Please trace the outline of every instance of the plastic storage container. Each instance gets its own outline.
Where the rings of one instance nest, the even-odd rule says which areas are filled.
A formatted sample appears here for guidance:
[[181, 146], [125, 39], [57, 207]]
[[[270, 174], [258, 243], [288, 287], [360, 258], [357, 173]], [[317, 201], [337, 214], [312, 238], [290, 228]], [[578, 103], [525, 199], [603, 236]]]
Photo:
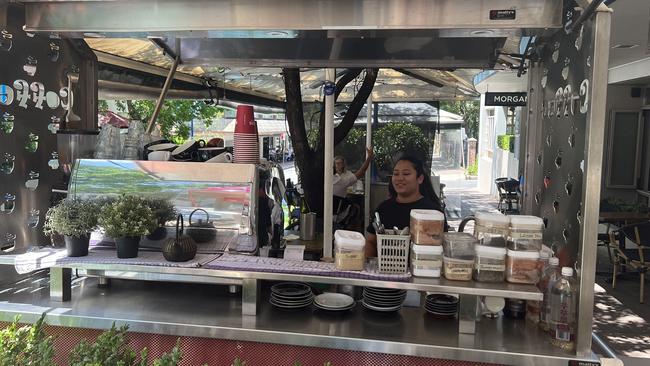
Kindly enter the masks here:
[[476, 255], [474, 266], [473, 275], [474, 280], [481, 282], [502, 282], [505, 280], [506, 264], [506, 249], [481, 245], [477, 245], [475, 249]]
[[435, 278], [440, 277], [442, 265], [442, 253], [443, 251], [442, 246], [425, 246], [412, 244], [411, 249], [411, 267], [413, 276], [426, 277], [433, 277]]
[[475, 237], [479, 240], [480, 245], [504, 248], [506, 247], [506, 241], [508, 237], [511, 217], [502, 214], [482, 213], [476, 213], [476, 223], [474, 233]]
[[525, 216], [512, 216], [510, 220], [510, 229], [507, 243], [508, 249], [522, 251], [540, 251], [542, 247], [542, 241], [544, 224], [541, 218], [533, 216]]
[[474, 259], [475, 251], [475, 247], [478, 243], [475, 237], [468, 233], [456, 232], [449, 232], [444, 234], [443, 247], [444, 256], [456, 259]]
[[335, 239], [335, 262], [337, 269], [342, 270], [360, 271], [364, 269], [365, 258], [364, 253], [365, 239], [363, 235], [357, 232], [344, 230], [337, 230], [334, 235]]
[[539, 252], [531, 251], [516, 251], [508, 249], [507, 251], [506, 264], [506, 279], [508, 282], [515, 283], [536, 284], [539, 280]]
[[451, 280], [466, 281], [470, 281], [472, 278], [472, 271], [474, 264], [474, 259], [460, 259], [450, 258], [446, 256], [443, 256], [444, 274], [445, 278]]
[[444, 228], [445, 217], [442, 212], [435, 210], [413, 209], [410, 212], [410, 231], [413, 242], [418, 245], [441, 245]]

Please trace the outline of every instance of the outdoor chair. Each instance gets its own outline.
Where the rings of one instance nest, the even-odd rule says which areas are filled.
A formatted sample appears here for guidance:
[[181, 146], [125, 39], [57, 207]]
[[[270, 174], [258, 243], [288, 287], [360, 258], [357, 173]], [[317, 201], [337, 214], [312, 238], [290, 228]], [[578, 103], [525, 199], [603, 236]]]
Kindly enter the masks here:
[[[500, 212], [505, 214], [508, 213], [519, 214], [519, 181], [515, 179], [503, 177], [495, 179], [495, 184], [496, 184], [499, 196], [499, 202], [497, 208]], [[516, 205], [516, 208], [512, 207]]]
[[[640, 303], [644, 303], [645, 274], [650, 267], [650, 263], [646, 259], [647, 250], [650, 250], [650, 222], [646, 222], [634, 224], [623, 227], [610, 233], [609, 247], [613, 254], [613, 268], [612, 287], [615, 288], [617, 276], [619, 268], [633, 270], [640, 274]], [[619, 244], [619, 241], [626, 242], [619, 239], [627, 239], [636, 245], [636, 248], [630, 249], [626, 249], [624, 244]]]

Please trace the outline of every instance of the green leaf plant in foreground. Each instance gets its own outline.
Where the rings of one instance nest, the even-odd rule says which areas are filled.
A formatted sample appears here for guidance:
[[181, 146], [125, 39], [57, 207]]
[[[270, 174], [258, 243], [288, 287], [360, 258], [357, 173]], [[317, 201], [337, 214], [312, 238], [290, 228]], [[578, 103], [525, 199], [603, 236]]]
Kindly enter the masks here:
[[13, 323], [6, 328], [0, 330], [0, 365], [15, 366], [56, 366], [53, 360], [54, 356], [53, 337], [45, 335], [44, 326], [45, 313], [39, 320], [32, 325], [19, 326], [18, 322], [20, 317], [16, 317]]

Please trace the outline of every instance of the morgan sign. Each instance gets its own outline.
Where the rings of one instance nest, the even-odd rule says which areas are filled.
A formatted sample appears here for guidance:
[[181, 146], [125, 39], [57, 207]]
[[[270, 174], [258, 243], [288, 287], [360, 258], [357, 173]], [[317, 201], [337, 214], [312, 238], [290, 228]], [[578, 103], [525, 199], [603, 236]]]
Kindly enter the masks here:
[[527, 102], [527, 93], [523, 92], [507, 92], [497, 93], [489, 92], [485, 94], [485, 106], [526, 106]]

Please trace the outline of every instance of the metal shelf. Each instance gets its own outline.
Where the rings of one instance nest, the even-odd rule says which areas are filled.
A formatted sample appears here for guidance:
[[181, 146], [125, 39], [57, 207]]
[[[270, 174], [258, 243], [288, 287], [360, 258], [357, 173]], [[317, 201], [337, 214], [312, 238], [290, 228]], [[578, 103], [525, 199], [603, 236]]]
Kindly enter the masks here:
[[437, 320], [424, 313], [423, 308], [405, 308], [394, 314], [381, 314], [366, 310], [360, 304], [352, 311], [342, 314], [329, 314], [310, 308], [297, 311], [280, 311], [270, 306], [267, 301], [262, 301], [257, 317], [242, 315], [240, 297], [228, 294], [224, 286], [115, 280], [109, 289], [98, 289], [94, 278], [81, 278], [73, 281], [73, 301], [65, 303], [50, 301], [47, 281], [27, 281], [0, 294], [0, 321], [11, 321], [16, 314], [23, 314], [23, 321], [35, 321], [42, 312], [47, 312], [47, 324], [81, 328], [108, 329], [113, 322], [130, 324], [130, 331], [139, 332], [227, 339], [341, 349], [501, 364], [566, 365], [569, 360], [598, 361], [594, 358], [579, 358], [550, 344], [546, 334], [522, 320], [498, 319], [480, 319], [475, 335], [458, 334], [458, 320]]

